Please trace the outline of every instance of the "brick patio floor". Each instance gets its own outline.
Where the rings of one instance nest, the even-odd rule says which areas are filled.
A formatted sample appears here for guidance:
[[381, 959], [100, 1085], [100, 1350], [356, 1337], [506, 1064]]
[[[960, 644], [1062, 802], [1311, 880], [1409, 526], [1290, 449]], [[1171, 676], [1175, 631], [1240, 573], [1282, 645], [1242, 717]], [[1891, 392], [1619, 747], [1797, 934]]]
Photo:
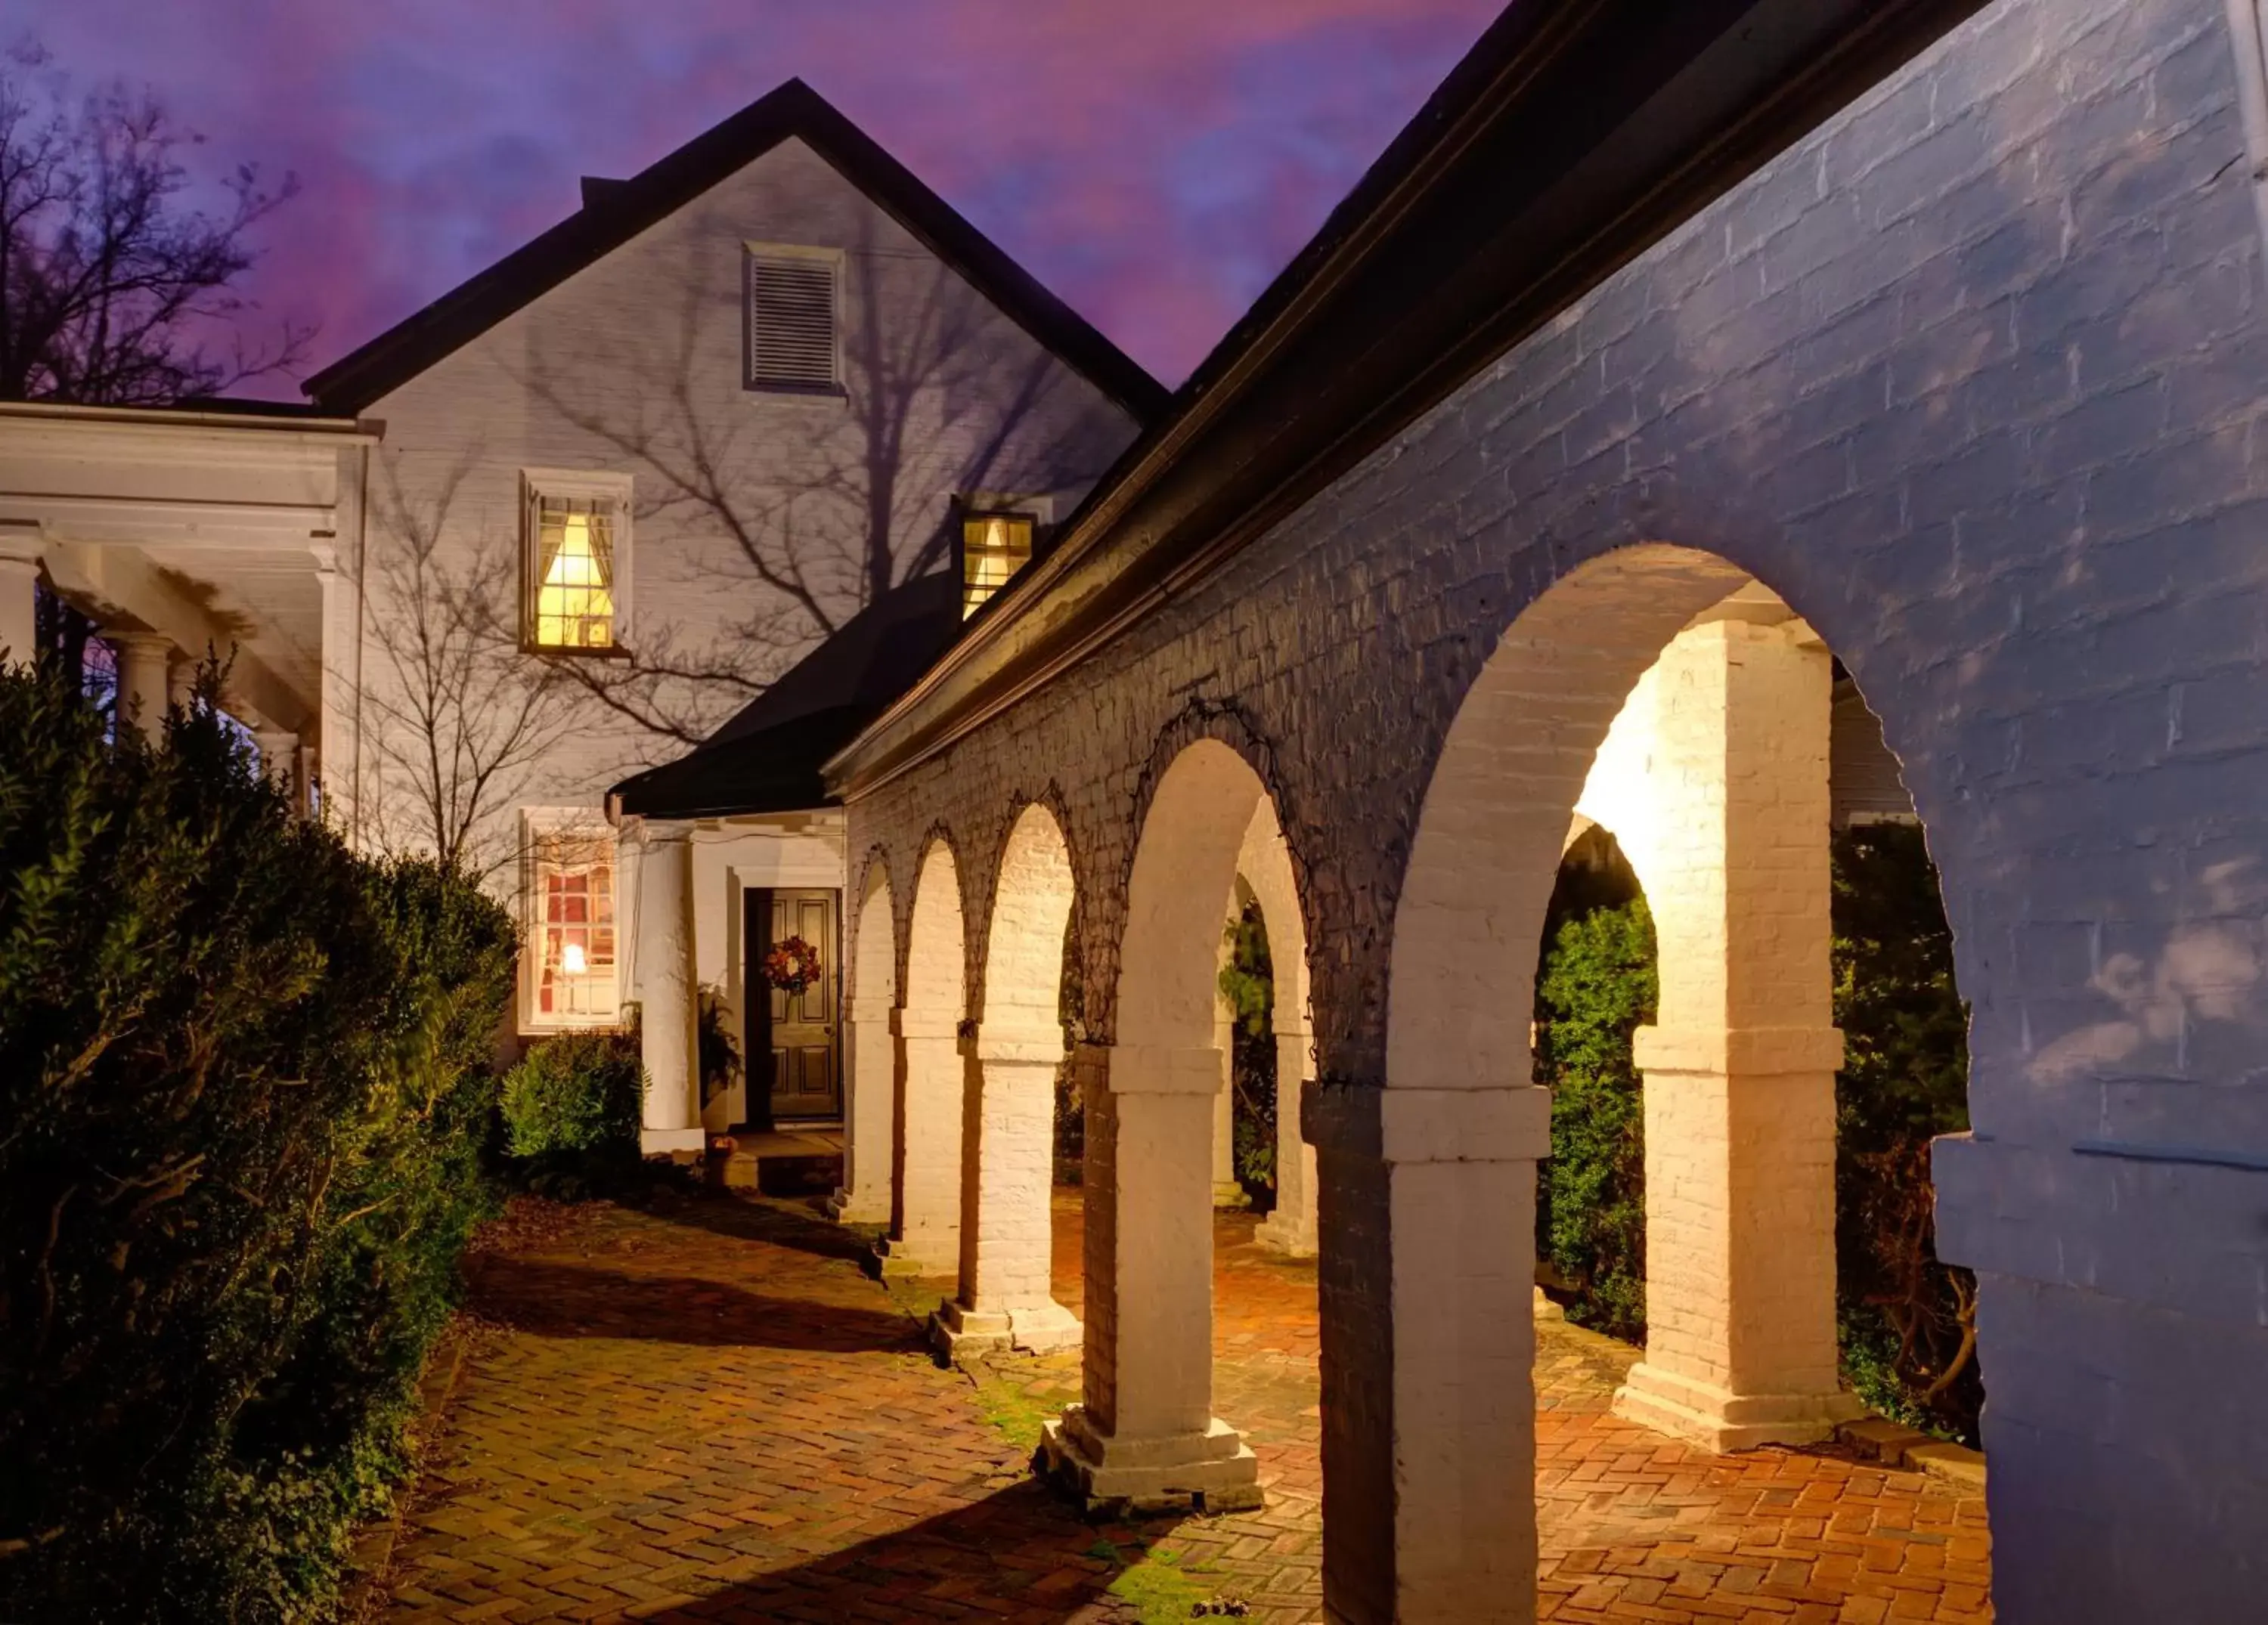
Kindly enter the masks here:
[[[1260, 1457], [1270, 1504], [1257, 1513], [1114, 1526], [1084, 1522], [1026, 1476], [1038, 1420], [1077, 1389], [1076, 1354], [946, 1372], [924, 1354], [909, 1308], [935, 1299], [943, 1283], [887, 1293], [857, 1268], [862, 1239], [780, 1202], [717, 1197], [676, 1199], [648, 1211], [585, 1208], [473, 1261], [473, 1352], [396, 1548], [389, 1621], [507, 1620], [1123, 1621], [1189, 1618], [1199, 1603], [1243, 1599], [1256, 1619], [1318, 1618], [1320, 1543], [1314, 1273], [1251, 1246], [1249, 1217], [1222, 1215], [1218, 1227], [1217, 1410], [1246, 1430]], [[1543, 1617], [1556, 1621], [1984, 1621], [1988, 1546], [1981, 1501], [1826, 1450], [1710, 1458], [1607, 1417], [1604, 1407], [1632, 1351], [1578, 1329], [1543, 1326], [1538, 1359]], [[1057, 1202], [1058, 1291], [1077, 1305], [1078, 1207], [1071, 1195]]]

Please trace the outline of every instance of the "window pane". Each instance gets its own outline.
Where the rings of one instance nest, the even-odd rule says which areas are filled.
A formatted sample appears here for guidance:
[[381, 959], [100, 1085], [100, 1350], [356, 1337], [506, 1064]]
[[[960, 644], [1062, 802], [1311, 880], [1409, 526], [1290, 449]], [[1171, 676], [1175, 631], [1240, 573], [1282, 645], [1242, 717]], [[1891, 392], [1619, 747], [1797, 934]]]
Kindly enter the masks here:
[[1034, 524], [1029, 516], [1007, 514], [968, 515], [963, 525], [964, 619], [973, 614], [979, 607], [1009, 581], [1029, 562], [1033, 552]]
[[540, 838], [535, 853], [539, 960], [534, 1004], [538, 1016], [571, 1022], [603, 1023], [615, 1018], [620, 1008], [615, 977], [613, 900], [614, 844], [604, 837], [556, 834]]
[[611, 647], [615, 612], [613, 591], [614, 508], [603, 499], [571, 498], [542, 495], [536, 503], [537, 555], [533, 621], [533, 638], [538, 647], [564, 649]]

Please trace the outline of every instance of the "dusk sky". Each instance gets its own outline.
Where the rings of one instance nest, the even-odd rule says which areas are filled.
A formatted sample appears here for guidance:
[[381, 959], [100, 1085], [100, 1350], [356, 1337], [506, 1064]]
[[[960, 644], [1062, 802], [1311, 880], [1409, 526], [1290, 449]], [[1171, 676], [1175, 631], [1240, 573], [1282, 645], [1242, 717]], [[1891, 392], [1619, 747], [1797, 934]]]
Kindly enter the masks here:
[[[630, 175], [787, 77], [801, 76], [1168, 385], [1178, 383], [1309, 234], [1499, 9], [1499, 0], [405, 0], [354, 7], [331, 0], [16, 0], [1, 46], [36, 38], [83, 84], [115, 76], [154, 87], [183, 123], [208, 137], [191, 162], [212, 173], [245, 158], [298, 175], [304, 192], [261, 231], [265, 256], [249, 286], [266, 314], [320, 323], [311, 361], [323, 365], [574, 210], [579, 174]], [[290, 380], [243, 392], [290, 395]]]

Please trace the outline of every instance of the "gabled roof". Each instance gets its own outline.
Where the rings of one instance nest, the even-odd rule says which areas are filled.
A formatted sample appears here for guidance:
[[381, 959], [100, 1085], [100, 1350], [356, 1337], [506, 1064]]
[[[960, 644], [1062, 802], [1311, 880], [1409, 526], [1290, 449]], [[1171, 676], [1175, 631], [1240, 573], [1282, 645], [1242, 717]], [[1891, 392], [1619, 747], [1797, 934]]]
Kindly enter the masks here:
[[626, 181], [585, 183], [583, 209], [306, 381], [304, 391], [328, 412], [359, 412], [789, 138], [799, 138], [1012, 319], [1136, 419], [1145, 423], [1162, 408], [1169, 395], [1163, 386], [799, 78], [790, 80]]
[[961, 629], [961, 585], [955, 575], [939, 570], [895, 587], [851, 619], [690, 754], [621, 782], [610, 792], [622, 813], [656, 818], [688, 818], [804, 810], [833, 803], [821, 783], [820, 766], [912, 685], [953, 641]]

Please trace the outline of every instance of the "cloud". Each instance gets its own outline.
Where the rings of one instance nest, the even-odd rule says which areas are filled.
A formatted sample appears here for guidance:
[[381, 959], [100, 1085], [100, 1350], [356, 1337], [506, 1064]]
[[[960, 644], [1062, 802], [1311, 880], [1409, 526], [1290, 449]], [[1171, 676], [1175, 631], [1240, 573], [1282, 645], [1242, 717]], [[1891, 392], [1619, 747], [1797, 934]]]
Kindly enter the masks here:
[[803, 76], [1027, 267], [1169, 383], [1188, 371], [1316, 226], [1495, 14], [1493, 0], [840, 0], [825, 7], [786, 0], [405, 0], [381, 8], [248, 0], [159, 7], [141, 0], [23, 0], [17, 14], [82, 81], [116, 76], [153, 85], [222, 165], [249, 158], [300, 176], [304, 195], [274, 222], [250, 290], [269, 315], [320, 321], [315, 361], [331, 360], [575, 209], [578, 174], [633, 173], [788, 77]]

